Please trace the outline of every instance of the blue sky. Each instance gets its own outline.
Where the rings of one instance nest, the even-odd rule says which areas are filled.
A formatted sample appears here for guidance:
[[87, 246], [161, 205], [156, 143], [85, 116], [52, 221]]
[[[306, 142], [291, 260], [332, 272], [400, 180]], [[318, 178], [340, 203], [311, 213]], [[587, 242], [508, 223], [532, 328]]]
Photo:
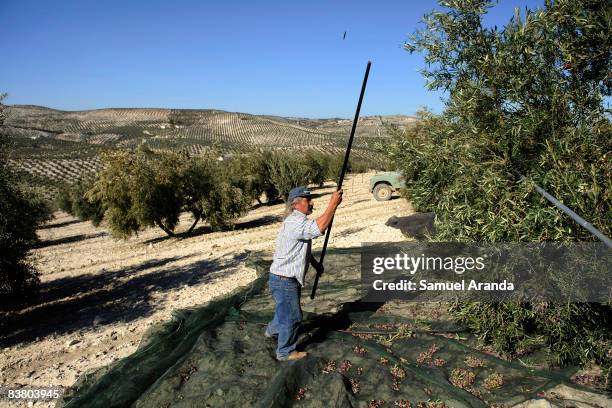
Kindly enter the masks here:
[[[443, 107], [439, 94], [426, 90], [425, 83], [418, 70], [423, 67], [423, 55], [407, 53], [401, 46], [426, 12], [439, 7], [435, 1], [227, 1], [70, 1], [0, 0], [0, 56], [0, 92], [8, 92], [7, 104], [32, 104], [67, 110], [78, 110], [111, 107], [210, 108], [249, 113], [319, 118], [353, 116], [366, 64], [369, 59], [373, 63], [361, 115], [412, 114], [422, 105], [440, 113]], [[504, 25], [513, 14], [514, 7], [538, 8], [544, 1], [501, 0], [490, 12], [485, 21], [488, 25]]]

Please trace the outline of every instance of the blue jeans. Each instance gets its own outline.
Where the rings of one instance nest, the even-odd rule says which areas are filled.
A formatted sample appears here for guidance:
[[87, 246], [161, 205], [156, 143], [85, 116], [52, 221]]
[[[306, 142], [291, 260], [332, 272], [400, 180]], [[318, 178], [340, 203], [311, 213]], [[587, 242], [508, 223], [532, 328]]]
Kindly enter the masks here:
[[300, 304], [301, 286], [296, 279], [285, 279], [269, 272], [269, 285], [271, 292], [276, 304], [274, 318], [268, 325], [266, 330], [269, 335], [278, 336], [278, 340], [276, 354], [277, 360], [286, 360], [289, 353], [295, 350], [298, 336], [298, 331], [299, 325], [302, 319], [302, 312]]

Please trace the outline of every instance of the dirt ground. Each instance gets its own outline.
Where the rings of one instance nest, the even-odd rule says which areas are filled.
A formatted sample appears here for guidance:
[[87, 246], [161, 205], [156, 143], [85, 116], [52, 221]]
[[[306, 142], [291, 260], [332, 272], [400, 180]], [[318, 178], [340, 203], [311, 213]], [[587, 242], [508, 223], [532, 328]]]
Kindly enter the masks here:
[[[134, 352], [143, 333], [152, 325], [170, 318], [173, 310], [200, 305], [254, 279], [256, 272], [243, 264], [249, 252], [271, 257], [274, 250], [274, 241], [282, 220], [283, 204], [269, 206], [259, 206], [238, 221], [233, 231], [210, 232], [206, 226], [200, 226], [198, 234], [185, 238], [168, 238], [160, 229], [149, 229], [126, 241], [113, 239], [104, 227], [95, 228], [88, 222], [81, 222], [63, 213], [57, 213], [55, 219], [38, 231], [42, 241], [33, 254], [34, 263], [41, 273], [41, 303], [3, 318], [5, 329], [0, 335], [0, 384], [13, 387], [26, 386], [44, 387], [72, 385], [81, 374], [108, 364]], [[329, 247], [355, 247], [364, 242], [401, 241], [406, 239], [399, 230], [384, 225], [388, 217], [409, 215], [414, 212], [407, 201], [398, 197], [386, 202], [376, 202], [368, 190], [370, 173], [349, 175], [344, 185], [344, 199], [334, 221]], [[324, 188], [312, 188], [315, 194], [313, 219], [324, 211], [335, 185], [329, 182]], [[179, 227], [179, 232], [189, 226], [189, 216], [185, 215]], [[314, 250], [324, 245], [322, 237], [312, 242]], [[53, 406], [40, 401], [28, 406]]]

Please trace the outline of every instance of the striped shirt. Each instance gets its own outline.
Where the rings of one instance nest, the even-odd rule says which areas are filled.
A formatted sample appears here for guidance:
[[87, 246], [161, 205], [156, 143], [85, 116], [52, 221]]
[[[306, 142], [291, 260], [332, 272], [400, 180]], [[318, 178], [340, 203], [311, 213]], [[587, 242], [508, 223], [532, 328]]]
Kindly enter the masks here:
[[309, 220], [304, 213], [294, 210], [284, 221], [276, 240], [276, 248], [272, 263], [270, 268], [270, 272], [277, 275], [296, 278], [303, 287], [304, 276], [308, 266], [311, 247], [311, 240], [322, 235], [315, 220]]

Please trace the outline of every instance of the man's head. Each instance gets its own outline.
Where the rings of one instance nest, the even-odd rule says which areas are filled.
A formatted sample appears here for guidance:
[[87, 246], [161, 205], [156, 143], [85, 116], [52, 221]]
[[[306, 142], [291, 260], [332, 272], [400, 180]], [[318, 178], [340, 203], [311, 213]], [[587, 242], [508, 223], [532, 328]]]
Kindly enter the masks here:
[[312, 213], [314, 207], [311, 198], [311, 193], [305, 186], [301, 186], [293, 189], [289, 192], [288, 198], [288, 202], [292, 210], [297, 210], [307, 215]]

